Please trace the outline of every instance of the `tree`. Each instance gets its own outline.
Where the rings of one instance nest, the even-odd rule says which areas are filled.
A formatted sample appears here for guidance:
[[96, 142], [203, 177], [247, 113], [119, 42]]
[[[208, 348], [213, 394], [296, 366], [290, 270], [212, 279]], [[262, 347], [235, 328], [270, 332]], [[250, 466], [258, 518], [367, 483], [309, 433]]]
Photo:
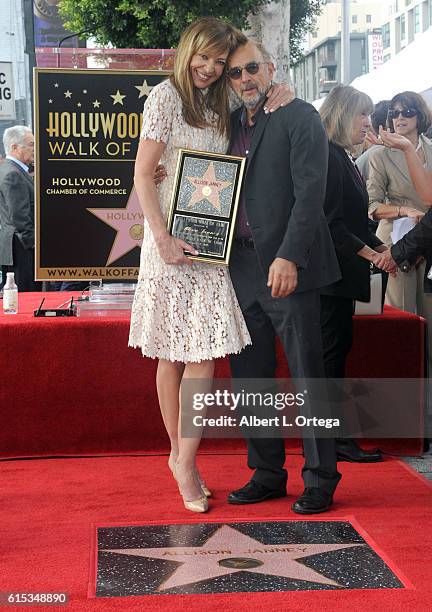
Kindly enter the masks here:
[[60, 12], [65, 21], [65, 26], [76, 33], [84, 31], [95, 38], [97, 42], [103, 45], [111, 44], [118, 48], [171, 48], [177, 45], [180, 35], [185, 26], [200, 16], [215, 16], [223, 18], [240, 28], [246, 28], [248, 15], [257, 11], [261, 6], [268, 4], [269, 0], [180, 0], [110, 0], [61, 0]]
[[259, 21], [269, 20], [269, 27], [262, 28], [263, 42], [269, 46], [273, 46], [276, 53], [275, 57], [283, 75], [288, 74], [289, 50], [292, 64], [302, 57], [301, 45], [305, 33], [313, 28], [317, 17], [325, 0], [241, 0], [60, 0], [60, 12], [64, 19], [67, 28], [75, 32], [84, 32], [87, 36], [91, 35], [102, 45], [110, 44], [118, 48], [171, 48], [177, 45], [180, 34], [185, 26], [200, 16], [211, 15], [223, 18], [240, 28], [248, 29], [248, 16], [257, 15], [252, 20], [252, 28], [257, 32]]
[[303, 56], [302, 44], [305, 33], [313, 31], [316, 22], [316, 18], [321, 12], [322, 8], [326, 0], [291, 0], [290, 7], [290, 56], [291, 64], [298, 62]]

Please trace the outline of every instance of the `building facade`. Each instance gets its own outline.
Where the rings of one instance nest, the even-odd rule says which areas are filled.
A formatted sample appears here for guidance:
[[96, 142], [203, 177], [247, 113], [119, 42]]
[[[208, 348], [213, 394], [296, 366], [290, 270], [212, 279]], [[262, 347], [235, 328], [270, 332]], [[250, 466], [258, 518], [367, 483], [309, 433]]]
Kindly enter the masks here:
[[384, 61], [387, 61], [393, 57], [416, 39], [416, 37], [432, 26], [432, 0], [392, 0], [386, 20], [382, 23], [382, 32], [384, 52]]
[[[323, 40], [306, 54], [303, 59], [292, 68], [293, 79], [297, 96], [309, 102], [325, 96], [341, 79], [341, 41], [340, 35], [327, 38]], [[350, 37], [350, 81], [359, 76], [368, 72], [368, 62], [367, 35], [352, 33]]]
[[[377, 0], [369, 2], [361, 2], [351, 1], [350, 6], [350, 33], [363, 33], [381, 27], [385, 20], [388, 14], [388, 8], [386, 0]], [[315, 30], [308, 35], [308, 43], [307, 48], [311, 49], [317, 46], [324, 40], [331, 37], [336, 37], [341, 35], [342, 14], [342, 6], [341, 2], [332, 2], [330, 1], [325, 3], [320, 14], [317, 19]]]

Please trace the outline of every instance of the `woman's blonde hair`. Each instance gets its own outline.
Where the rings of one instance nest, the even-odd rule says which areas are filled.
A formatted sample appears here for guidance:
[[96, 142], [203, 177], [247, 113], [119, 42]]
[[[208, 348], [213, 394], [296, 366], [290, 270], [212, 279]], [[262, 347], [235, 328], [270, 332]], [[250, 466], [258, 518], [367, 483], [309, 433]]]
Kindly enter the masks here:
[[332, 89], [325, 99], [319, 111], [322, 120], [330, 142], [349, 150], [353, 150], [352, 133], [353, 123], [355, 118], [359, 115], [364, 114], [370, 115], [374, 107], [371, 98], [366, 94], [357, 90], [350, 86], [345, 86], [339, 85]]
[[208, 108], [217, 114], [217, 126], [220, 132], [228, 135], [230, 114], [228, 99], [227, 80], [224, 72], [219, 79], [210, 85], [205, 96], [194, 85], [190, 68], [191, 59], [195, 54], [202, 53], [217, 55], [227, 52], [232, 53], [239, 45], [247, 43], [247, 37], [233, 26], [219, 19], [211, 17], [205, 17], [195, 21], [186, 28], [182, 34], [177, 50], [174, 66], [174, 72], [171, 79], [182, 100], [183, 108], [183, 115], [186, 122], [193, 127], [204, 128], [209, 125], [205, 113]]

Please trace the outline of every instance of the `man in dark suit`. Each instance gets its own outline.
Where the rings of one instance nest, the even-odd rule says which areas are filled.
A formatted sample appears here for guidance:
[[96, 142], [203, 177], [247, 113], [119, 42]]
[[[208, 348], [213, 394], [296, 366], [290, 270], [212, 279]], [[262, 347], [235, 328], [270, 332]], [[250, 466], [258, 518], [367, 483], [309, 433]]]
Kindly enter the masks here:
[[7, 159], [0, 165], [0, 262], [4, 279], [7, 272], [14, 272], [17, 286], [19, 291], [34, 291], [38, 289], [40, 284], [34, 281], [34, 246], [35, 242], [34, 219], [34, 189], [33, 180], [29, 173], [29, 166], [34, 162], [34, 138], [31, 130], [25, 126], [14, 126], [4, 131], [3, 141]]
[[[266, 93], [270, 87], [274, 68], [268, 53], [260, 46], [250, 41], [233, 52], [229, 60], [227, 71], [231, 86], [243, 104], [232, 116], [232, 132], [229, 153], [247, 156], [247, 164], [230, 264], [232, 281], [252, 339], [252, 345], [230, 359], [233, 378], [273, 378], [275, 374], [275, 335], [279, 336], [287, 356], [292, 377], [301, 379], [324, 378], [320, 323], [320, 288], [338, 280], [340, 273], [332, 241], [323, 211], [327, 170], [328, 149], [327, 138], [319, 116], [312, 106], [298, 99], [273, 114], [265, 114], [263, 107]], [[248, 504], [286, 495], [287, 472], [284, 468], [285, 456], [284, 439], [248, 438], [248, 466], [255, 471], [250, 482], [228, 496], [229, 504]], [[322, 512], [331, 508], [334, 491], [340, 478], [337, 468], [334, 439], [304, 438], [305, 464], [302, 473], [305, 486], [304, 494], [292, 505], [294, 511], [303, 514]]]

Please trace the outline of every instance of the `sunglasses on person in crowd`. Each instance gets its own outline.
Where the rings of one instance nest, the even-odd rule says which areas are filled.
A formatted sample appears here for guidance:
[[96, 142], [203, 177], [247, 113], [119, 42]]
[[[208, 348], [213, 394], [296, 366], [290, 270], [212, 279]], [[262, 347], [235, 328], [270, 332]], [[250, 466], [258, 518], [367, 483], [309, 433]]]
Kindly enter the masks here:
[[242, 67], [240, 66], [233, 67], [227, 70], [228, 77], [234, 80], [238, 80], [242, 75], [243, 70], [245, 69], [249, 75], [254, 75], [258, 73], [261, 64], [266, 64], [269, 62], [260, 62], [252, 61]]
[[408, 109], [401, 109], [403, 110], [396, 109], [392, 109], [388, 111], [388, 118], [393, 120], [398, 118], [401, 114], [403, 118], [411, 118], [417, 115], [417, 111], [416, 110], [411, 108], [406, 108]]

